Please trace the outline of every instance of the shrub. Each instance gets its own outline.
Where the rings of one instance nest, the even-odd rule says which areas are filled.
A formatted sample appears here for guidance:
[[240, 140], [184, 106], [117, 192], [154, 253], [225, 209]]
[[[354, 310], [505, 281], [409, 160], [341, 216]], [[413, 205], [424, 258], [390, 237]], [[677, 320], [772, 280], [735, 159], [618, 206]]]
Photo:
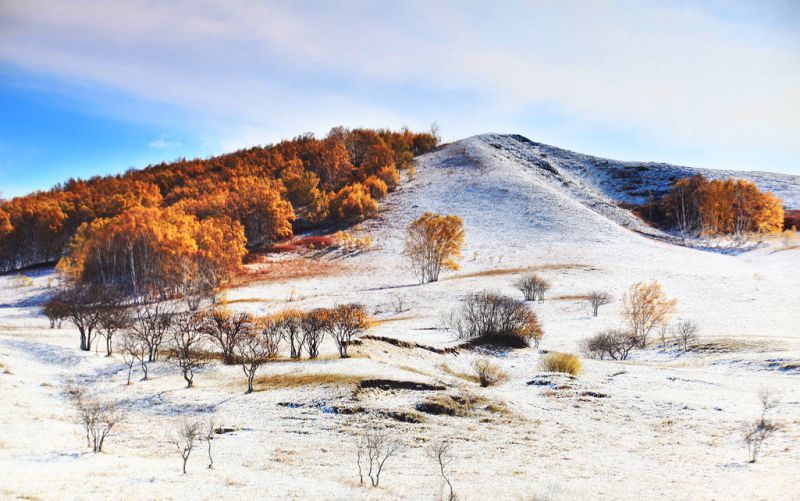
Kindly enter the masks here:
[[461, 258], [461, 251], [464, 241], [463, 221], [459, 216], [453, 215], [444, 216], [430, 212], [426, 212], [416, 220], [409, 225], [406, 231], [406, 240], [404, 252], [411, 262], [412, 267], [422, 283], [437, 281], [442, 267], [453, 269], [458, 269], [457, 259]]
[[508, 377], [498, 364], [493, 362], [489, 358], [481, 357], [474, 360], [473, 365], [473, 369], [482, 387], [486, 387], [495, 385], [505, 381]]
[[626, 360], [630, 351], [639, 344], [639, 339], [633, 332], [617, 329], [609, 329], [583, 340], [582, 345], [582, 350], [585, 355], [591, 358], [598, 358], [602, 360], [607, 356], [615, 360]]
[[389, 192], [394, 192], [400, 182], [400, 178], [399, 173], [396, 167], [392, 166], [385, 166], [378, 170], [377, 177], [384, 182]]
[[531, 341], [538, 345], [543, 335], [542, 330], [535, 313], [529, 309], [524, 302], [505, 296], [485, 291], [468, 295], [462, 302], [461, 307], [450, 316], [450, 327], [463, 339], [469, 339], [474, 341], [520, 348], [528, 346]]
[[536, 301], [543, 302], [545, 292], [550, 289], [550, 283], [543, 278], [535, 274], [531, 274], [523, 277], [517, 281], [516, 286], [524, 295], [526, 301]]
[[117, 405], [111, 402], [104, 402], [92, 399], [85, 398], [82, 390], [74, 390], [71, 395], [77, 414], [77, 421], [83, 426], [87, 442], [87, 446], [92, 448], [95, 453], [102, 452], [105, 438], [110, 434], [113, 428], [123, 417]]
[[372, 197], [376, 200], [380, 200], [384, 198], [388, 194], [388, 190], [387, 185], [383, 180], [379, 178], [374, 176], [370, 176], [363, 183], [365, 187], [369, 192]]
[[557, 352], [553, 352], [546, 355], [541, 361], [541, 369], [546, 372], [557, 372], [566, 373], [575, 376], [579, 375], [582, 370], [582, 365], [579, 357], [573, 354]]
[[747, 446], [751, 464], [757, 461], [759, 453], [763, 444], [773, 433], [779, 429], [779, 425], [766, 418], [767, 413], [776, 407], [779, 402], [768, 389], [759, 391], [759, 399], [761, 406], [761, 412], [759, 417], [752, 422], [743, 424], [741, 429], [743, 437], [743, 443]]

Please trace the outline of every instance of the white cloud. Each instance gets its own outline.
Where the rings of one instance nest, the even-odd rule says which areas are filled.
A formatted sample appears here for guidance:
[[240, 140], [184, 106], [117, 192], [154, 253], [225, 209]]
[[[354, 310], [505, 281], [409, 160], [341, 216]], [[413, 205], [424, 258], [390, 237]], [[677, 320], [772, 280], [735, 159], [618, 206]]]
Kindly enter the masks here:
[[[259, 130], [265, 142], [308, 130], [320, 132], [337, 123], [377, 126], [424, 125], [437, 118], [446, 131], [484, 132], [488, 124], [513, 126], [522, 110], [544, 105], [565, 115], [575, 124], [596, 123], [629, 128], [666, 144], [719, 151], [739, 147], [777, 151], [789, 158], [800, 158], [800, 35], [791, 23], [778, 23], [780, 8], [791, 12], [781, 17], [798, 19], [796, 3], [767, 3], [760, 11], [745, 3], [710, 4], [716, 11], [678, 2], [555, 2], [474, 4], [459, 2], [338, 3], [177, 1], [102, 3], [98, 2], [7, 1], [0, 15], [0, 60], [32, 70], [118, 90], [148, 100], [173, 104], [194, 112], [208, 121], [210, 130], [226, 130], [222, 142], [231, 145]], [[426, 107], [447, 115], [427, 116]], [[442, 104], [442, 96], [463, 96]]]
[[148, 148], [155, 149], [169, 149], [179, 147], [183, 144], [179, 141], [173, 141], [167, 140], [163, 136], [148, 143]]

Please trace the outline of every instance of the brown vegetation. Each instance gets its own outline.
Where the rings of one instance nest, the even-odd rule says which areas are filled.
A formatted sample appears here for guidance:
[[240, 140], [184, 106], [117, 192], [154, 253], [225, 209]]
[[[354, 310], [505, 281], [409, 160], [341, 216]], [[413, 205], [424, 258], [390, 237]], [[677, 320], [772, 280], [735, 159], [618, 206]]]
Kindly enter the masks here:
[[458, 269], [457, 261], [461, 256], [461, 251], [464, 241], [463, 221], [458, 215], [443, 215], [427, 212], [409, 225], [406, 231], [406, 241], [404, 253], [410, 260], [413, 268], [422, 284], [437, 281], [442, 268]]

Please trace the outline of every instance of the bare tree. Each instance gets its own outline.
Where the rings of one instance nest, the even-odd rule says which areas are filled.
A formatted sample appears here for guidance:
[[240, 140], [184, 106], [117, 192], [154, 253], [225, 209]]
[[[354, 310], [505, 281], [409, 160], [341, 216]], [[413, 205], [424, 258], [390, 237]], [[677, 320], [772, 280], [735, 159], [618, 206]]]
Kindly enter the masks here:
[[393, 310], [397, 315], [407, 310], [405, 303], [406, 303], [404, 296], [398, 294], [392, 297], [391, 303]]
[[639, 339], [633, 332], [619, 329], [608, 329], [586, 339], [581, 342], [582, 353], [591, 358], [598, 358], [602, 361], [607, 356], [615, 360], [626, 360], [631, 350], [639, 345]]
[[203, 329], [219, 346], [223, 355], [223, 363], [227, 365], [232, 365], [236, 363], [235, 356], [235, 351], [237, 342], [240, 337], [246, 335], [253, 327], [253, 318], [248, 312], [233, 312], [225, 308], [214, 308], [210, 313], [206, 315]]
[[675, 328], [676, 336], [683, 346], [683, 351], [687, 352], [689, 343], [694, 342], [697, 338], [697, 334], [699, 330], [698, 324], [690, 320], [685, 320], [678, 322]]
[[378, 487], [380, 480], [380, 476], [387, 460], [398, 453], [402, 448], [402, 444], [386, 431], [374, 428], [364, 432], [357, 445], [357, 459], [360, 481], [363, 485], [365, 469], [373, 487]]
[[206, 364], [208, 360], [206, 353], [201, 349], [204, 337], [201, 327], [201, 321], [194, 312], [184, 312], [173, 316], [170, 329], [174, 351], [170, 359], [181, 369], [183, 377], [187, 383], [187, 388], [192, 388], [194, 370]]
[[359, 304], [342, 304], [328, 311], [328, 316], [327, 329], [337, 346], [341, 358], [347, 358], [348, 354], [347, 350], [350, 343], [353, 338], [368, 328], [369, 324], [369, 319], [364, 306]]
[[54, 321], [61, 318], [69, 320], [78, 330], [80, 335], [80, 350], [85, 351], [91, 351], [92, 344], [97, 334], [96, 330], [102, 313], [104, 304], [108, 297], [109, 291], [99, 287], [79, 284], [59, 291], [45, 303], [43, 308], [47, 315]]
[[446, 469], [451, 463], [453, 460], [453, 456], [451, 452], [451, 444], [448, 442], [443, 440], [434, 442], [428, 449], [428, 456], [436, 462], [443, 480], [448, 487], [449, 493], [447, 497], [448, 501], [456, 501], [457, 497], [454, 491], [453, 486], [447, 474]]
[[516, 288], [522, 292], [526, 301], [534, 301], [543, 302], [545, 292], [550, 289], [550, 283], [545, 279], [535, 274], [530, 274], [519, 279], [515, 284]]
[[259, 368], [277, 355], [279, 346], [278, 342], [280, 338], [279, 324], [275, 320], [262, 326], [261, 332], [253, 331], [252, 330], [246, 333], [237, 340], [236, 348], [242, 367], [242, 369], [247, 379], [247, 388], [246, 393], [252, 393], [253, 389], [253, 384], [256, 373]]
[[323, 340], [329, 324], [329, 317], [328, 310], [322, 308], [318, 308], [305, 313], [302, 317], [301, 321], [304, 343], [310, 358], [316, 358], [319, 353], [319, 348]]
[[216, 428], [213, 416], [208, 419], [208, 420], [204, 429], [204, 433], [202, 438], [207, 444], [207, 450], [209, 461], [208, 469], [213, 469], [214, 465], [212, 454], [212, 441], [215, 437], [216, 433]]
[[184, 418], [181, 422], [177, 429], [171, 436], [170, 441], [176, 447], [182, 458], [182, 470], [183, 474], [187, 474], [186, 467], [189, 458], [197, 442], [202, 439], [204, 432], [204, 427], [200, 422]]
[[536, 314], [523, 301], [487, 291], [470, 294], [463, 299], [460, 307], [452, 313], [447, 322], [448, 328], [452, 330], [462, 339], [469, 339], [473, 341], [506, 345], [520, 348], [529, 346], [532, 340], [537, 348], [544, 334]]
[[130, 377], [133, 364], [138, 361], [143, 374], [143, 379], [148, 380], [148, 348], [144, 341], [133, 331], [123, 331], [121, 347], [125, 363], [129, 365], [128, 378], [128, 384], [130, 384]]
[[658, 335], [662, 351], [666, 351], [667, 347], [672, 337], [670, 334], [670, 327], [666, 324], [661, 324], [658, 329]]
[[146, 302], [135, 309], [130, 327], [130, 330], [147, 349], [147, 362], [153, 362], [159, 359], [159, 350], [162, 345], [175, 313], [173, 307], [167, 303], [163, 302]]
[[592, 309], [593, 316], [597, 318], [600, 307], [611, 303], [612, 301], [611, 295], [609, 293], [601, 291], [592, 291], [587, 296], [587, 300]]
[[92, 448], [93, 452], [97, 453], [102, 452], [105, 438], [110, 434], [113, 428], [118, 422], [122, 420], [122, 415], [118, 407], [115, 403], [86, 398], [82, 391], [72, 391], [72, 397], [73, 403], [76, 409], [78, 422], [82, 425], [85, 431], [87, 442], [87, 446]]
[[119, 296], [111, 297], [101, 309], [100, 316], [97, 327], [98, 332], [106, 340], [106, 346], [107, 356], [111, 356], [113, 352], [113, 337], [116, 333], [129, 327], [131, 320], [130, 314], [123, 304], [123, 299]]
[[303, 313], [298, 310], [291, 309], [280, 312], [273, 317], [277, 323], [281, 333], [282, 338], [288, 342], [290, 350], [290, 358], [297, 359], [301, 357], [304, 346], [304, 338], [302, 328], [302, 321]]
[[766, 389], [762, 389], [759, 393], [759, 401], [761, 405], [761, 412], [759, 417], [753, 422], [743, 424], [741, 429], [743, 437], [743, 443], [747, 446], [751, 464], [756, 462], [763, 444], [773, 433], [779, 429], [779, 425], [766, 418], [768, 413], [779, 405], [779, 399]]

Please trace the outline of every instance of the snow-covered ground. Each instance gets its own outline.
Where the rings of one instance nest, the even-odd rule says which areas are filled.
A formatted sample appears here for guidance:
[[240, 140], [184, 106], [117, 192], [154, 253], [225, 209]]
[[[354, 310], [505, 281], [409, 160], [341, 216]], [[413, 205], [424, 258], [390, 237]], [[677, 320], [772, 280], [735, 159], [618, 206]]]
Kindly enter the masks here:
[[[677, 318], [697, 321], [705, 351], [686, 354], [654, 348], [637, 352], [626, 362], [584, 360], [584, 372], [575, 380], [539, 372], [540, 353], [534, 348], [494, 354], [509, 376], [507, 383], [485, 389], [457, 375], [468, 372], [476, 353], [468, 350], [446, 354], [366, 339], [349, 360], [336, 359], [333, 344], [326, 344], [320, 361], [275, 362], [262, 369], [262, 390], [245, 396], [241, 369], [214, 364], [196, 374], [195, 388], [187, 390], [176, 368], [163, 361], [155, 364], [146, 382], [137, 371], [129, 387], [121, 358], [77, 351], [77, 333], [73, 328], [50, 329], [37, 309], [55, 279], [50, 271], [32, 274], [32, 285], [5, 275], [0, 283], [0, 497], [59, 498], [193, 498], [438, 499], [442, 491], [436, 465], [425, 455], [429, 443], [440, 438], [453, 442], [451, 480], [461, 499], [800, 499], [800, 252], [768, 244], [737, 256], [670, 245], [634, 232], [641, 224], [618, 207], [609, 176], [599, 171], [581, 172], [551, 149], [509, 136], [484, 135], [460, 141], [419, 159], [416, 177], [383, 203], [380, 217], [361, 225], [376, 243], [370, 251], [355, 255], [279, 256], [283, 261], [320, 259], [325, 266], [307, 266], [305, 276], [291, 280], [270, 280], [227, 291], [230, 306], [263, 314], [290, 307], [303, 309], [354, 301], [365, 303], [379, 322], [369, 333], [441, 348], [455, 342], [441, 327], [441, 317], [467, 293], [487, 289], [518, 296], [512, 284], [525, 271], [536, 271], [554, 284], [545, 303], [533, 305], [546, 332], [540, 349], [577, 352], [580, 340], [602, 329], [620, 325], [621, 296], [632, 282], [656, 279], [679, 301]], [[419, 285], [402, 258], [403, 227], [426, 210], [463, 216], [467, 238], [460, 271], [444, 272], [438, 283]], [[120, 402], [127, 415], [98, 455], [89, 452], [62, 391], [73, 384], [84, 385], [89, 393]], [[387, 427], [406, 447], [388, 462], [379, 489], [358, 484], [355, 445], [360, 432], [372, 426]], [[215, 469], [207, 469], [204, 448], [194, 451], [185, 477], [169, 434], [183, 416], [213, 416], [219, 426], [231, 430], [213, 439]], [[758, 415], [757, 393], [766, 387], [782, 398], [773, 415], [782, 428], [769, 440], [759, 461], [750, 465], [738, 428]], [[486, 400], [472, 416], [454, 417], [415, 413], [415, 405], [436, 393], [456, 394], [464, 390]], [[443, 385], [439, 391], [358, 389], [359, 379], [381, 378]], [[577, 296], [592, 290], [608, 290], [616, 299], [594, 319]], [[537, 168], [531, 159], [544, 152], [555, 169]], [[790, 179], [782, 195], [799, 192], [800, 184]], [[419, 424], [399, 421], [401, 414], [423, 418]], [[400, 300], [405, 306], [398, 314], [392, 305]]]

